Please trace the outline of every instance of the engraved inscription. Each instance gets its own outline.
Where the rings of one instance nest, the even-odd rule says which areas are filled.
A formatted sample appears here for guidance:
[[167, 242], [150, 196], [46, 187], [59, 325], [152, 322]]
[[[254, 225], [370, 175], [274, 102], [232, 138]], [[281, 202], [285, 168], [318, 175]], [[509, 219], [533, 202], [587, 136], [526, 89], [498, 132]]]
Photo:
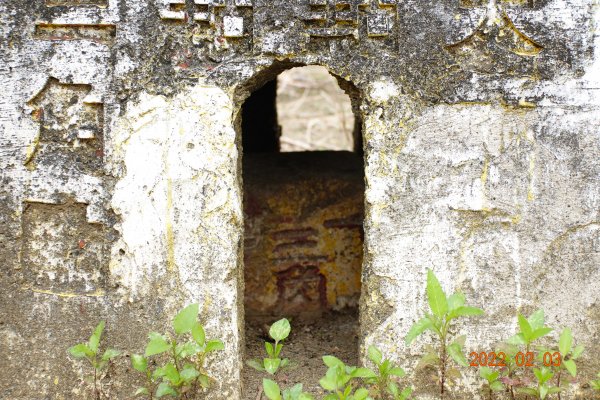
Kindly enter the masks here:
[[77, 294], [86, 294], [100, 290], [105, 286], [106, 274], [104, 270], [107, 262], [107, 248], [105, 238], [105, 228], [101, 225], [88, 223], [86, 219], [86, 204], [70, 203], [60, 205], [35, 203], [25, 203], [23, 213], [22, 269], [23, 281], [28, 288], [55, 292], [73, 292]]
[[63, 24], [37, 23], [35, 29], [35, 38], [42, 40], [55, 40], [59, 41], [70, 40], [88, 40], [104, 44], [112, 44], [116, 36], [116, 26], [112, 24]]
[[[198, 23], [212, 29], [218, 28], [223, 37], [228, 38], [241, 38], [249, 35], [251, 30], [249, 13], [245, 10], [251, 10], [253, 6], [252, 0], [186, 0], [168, 0], [160, 13], [161, 19], [177, 22], [182, 22], [189, 21]], [[188, 16], [188, 10], [191, 10], [191, 16]]]
[[103, 104], [88, 96], [93, 88], [89, 85], [60, 83], [57, 79], [50, 78], [44, 87], [27, 105], [32, 109], [31, 117], [40, 124], [40, 130], [38, 136], [27, 151], [25, 165], [30, 169], [34, 169], [40, 166], [47, 168], [72, 168], [82, 173], [93, 175], [102, 173], [103, 149]]
[[[516, 7], [530, 9], [540, 5], [535, 1], [499, 0], [482, 1], [478, 0], [457, 0], [459, 14], [455, 18], [454, 30], [457, 34], [452, 37], [446, 48], [464, 68], [489, 73], [501, 73], [510, 69], [513, 74], [531, 75], [535, 73], [535, 63], [531, 60], [543, 50], [543, 46], [517, 28], [509, 16], [505, 7]], [[473, 25], [475, 20], [482, 21], [477, 25]], [[475, 19], [474, 15], [479, 15]]]
[[333, 38], [340, 38], [350, 36], [358, 38], [361, 24], [366, 24], [366, 30], [369, 37], [387, 36], [391, 34], [396, 15], [397, 0], [380, 0], [376, 1], [366, 0], [308, 0], [307, 7], [300, 17], [305, 23], [308, 35], [312, 37]]
[[108, 7], [108, 0], [46, 0], [46, 6], [50, 7], [61, 6], [95, 6], [103, 8]]

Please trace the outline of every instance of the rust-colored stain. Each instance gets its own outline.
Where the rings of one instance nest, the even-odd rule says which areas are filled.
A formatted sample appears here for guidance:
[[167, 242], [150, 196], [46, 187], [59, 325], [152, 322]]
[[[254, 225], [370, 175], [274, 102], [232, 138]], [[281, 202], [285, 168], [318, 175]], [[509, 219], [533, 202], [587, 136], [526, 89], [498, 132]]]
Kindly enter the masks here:
[[360, 155], [344, 152], [315, 152], [307, 153], [255, 154], [246, 156], [244, 161], [245, 225], [245, 305], [248, 316], [283, 315], [287, 316], [314, 315], [326, 310], [356, 307], [360, 293], [360, 279], [363, 247], [364, 181]]

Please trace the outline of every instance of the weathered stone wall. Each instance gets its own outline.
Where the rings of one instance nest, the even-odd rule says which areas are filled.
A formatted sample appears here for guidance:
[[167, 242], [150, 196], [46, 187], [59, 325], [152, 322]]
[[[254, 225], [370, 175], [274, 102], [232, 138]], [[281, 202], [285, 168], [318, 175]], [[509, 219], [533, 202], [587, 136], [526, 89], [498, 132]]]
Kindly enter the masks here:
[[[286, 68], [317, 63], [328, 68], [352, 97], [355, 114], [362, 123], [365, 158], [365, 240], [361, 305], [362, 349], [375, 342], [404, 365], [412, 365], [419, 346], [406, 350], [401, 339], [424, 306], [425, 268], [434, 268], [446, 289], [462, 288], [471, 302], [486, 309], [486, 316], [461, 328], [469, 334], [468, 349], [485, 350], [504, 332], [510, 336], [516, 325], [516, 313], [544, 307], [551, 325], [572, 327], [576, 338], [588, 347], [580, 372], [587, 377], [600, 368], [600, 267], [600, 123], [600, 56], [600, 8], [597, 0], [348, 1], [348, 10], [337, 12], [333, 1], [231, 0], [203, 5], [188, 1], [145, 0], [45, 1], [6, 0], [0, 4], [0, 81], [5, 92], [0, 101], [0, 334], [0, 397], [13, 399], [78, 398], [78, 365], [68, 360], [65, 348], [86, 337], [99, 319], [107, 319], [107, 340], [117, 347], [141, 351], [147, 331], [163, 329], [180, 306], [197, 300], [209, 335], [222, 337], [227, 348], [213, 362], [218, 383], [210, 399], [239, 399], [242, 340], [243, 246], [240, 105], [249, 93]], [[122, 362], [111, 390], [111, 398], [125, 398], [132, 390]], [[472, 398], [476, 385], [472, 376], [466, 376], [457, 397]], [[580, 399], [592, 396], [581, 388]]]

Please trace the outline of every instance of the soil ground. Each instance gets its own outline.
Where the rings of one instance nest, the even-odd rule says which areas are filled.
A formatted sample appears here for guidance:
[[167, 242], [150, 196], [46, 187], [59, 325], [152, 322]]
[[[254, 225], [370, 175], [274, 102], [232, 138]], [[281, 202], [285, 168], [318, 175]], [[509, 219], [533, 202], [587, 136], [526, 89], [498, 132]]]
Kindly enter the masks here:
[[[339, 313], [332, 312], [310, 321], [291, 321], [292, 331], [289, 337], [284, 344], [282, 357], [291, 359], [292, 366], [280, 371], [275, 379], [283, 389], [302, 382], [304, 390], [320, 398], [324, 393], [317, 382], [325, 375], [327, 369], [322, 360], [322, 355], [333, 355], [339, 358], [349, 365], [356, 365], [358, 361], [358, 316], [356, 312], [347, 311]], [[246, 359], [262, 359], [265, 355], [264, 341], [268, 338], [268, 325], [257, 321], [251, 321], [246, 323]], [[259, 372], [245, 364], [242, 375], [243, 381], [243, 400], [267, 400], [262, 391], [262, 377], [268, 377], [266, 372]]]

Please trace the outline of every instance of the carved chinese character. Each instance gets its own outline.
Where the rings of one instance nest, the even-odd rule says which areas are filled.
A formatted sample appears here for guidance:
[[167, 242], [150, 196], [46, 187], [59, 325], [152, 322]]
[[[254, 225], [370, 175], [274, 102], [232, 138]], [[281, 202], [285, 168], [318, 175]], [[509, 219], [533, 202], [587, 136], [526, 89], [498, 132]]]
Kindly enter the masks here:
[[396, 12], [396, 0], [308, 0], [307, 9], [299, 16], [306, 24], [308, 34], [312, 37], [338, 38], [348, 36], [358, 37], [358, 29], [361, 24], [361, 15], [366, 14], [365, 21], [368, 35], [372, 37], [389, 35], [392, 29], [393, 17]]
[[[206, 24], [207, 28], [214, 30], [216, 35], [228, 38], [240, 38], [248, 35], [250, 28], [248, 27], [245, 9], [253, 7], [252, 0], [187, 0], [189, 8], [185, 0], [167, 0], [165, 6], [160, 15], [162, 19], [183, 22], [189, 20], [201, 24]], [[188, 19], [187, 10], [192, 10], [191, 14], [191, 18]]]
[[464, 69], [488, 73], [500, 74], [509, 72], [513, 75], [528, 76], [533, 76], [537, 74], [537, 65], [534, 58], [543, 50], [543, 46], [519, 29], [509, 15], [511, 8], [520, 8], [530, 9], [538, 5], [533, 1], [526, 2], [514, 0], [457, 0], [457, 13], [452, 20], [451, 26], [448, 33], [446, 49]]

